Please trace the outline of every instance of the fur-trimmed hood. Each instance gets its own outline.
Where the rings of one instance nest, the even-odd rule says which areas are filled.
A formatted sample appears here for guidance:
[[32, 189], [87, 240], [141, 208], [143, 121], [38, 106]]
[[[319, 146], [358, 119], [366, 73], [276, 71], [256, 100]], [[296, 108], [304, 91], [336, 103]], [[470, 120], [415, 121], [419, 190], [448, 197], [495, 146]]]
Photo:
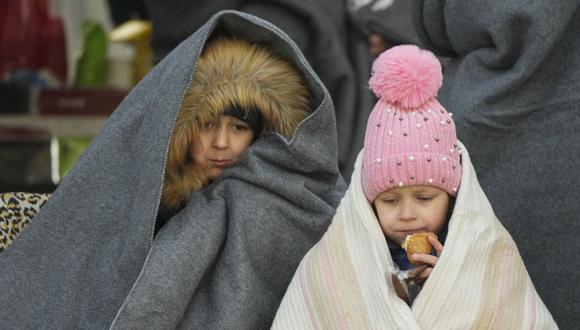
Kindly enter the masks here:
[[233, 107], [260, 111], [265, 123], [264, 132], [269, 133], [279, 133], [287, 139], [291, 138], [298, 123], [306, 117], [309, 111], [310, 94], [303, 76], [291, 63], [280, 58], [264, 44], [251, 43], [244, 39], [218, 35], [211, 38], [203, 50], [179, 111], [169, 152], [164, 189], [162, 199], [162, 208], [175, 211], [186, 202], [191, 192], [198, 190], [208, 183], [203, 170], [190, 159], [192, 139], [197, 135], [201, 123], [206, 123]]
[[[269, 328], [277, 307], [301, 258], [326, 230], [345, 189], [344, 182], [339, 174], [334, 109], [328, 93], [297, 47], [286, 34], [268, 22], [240, 12], [225, 11], [217, 14], [205, 25], [181, 44], [146, 76], [123, 101], [32, 223], [0, 257], [0, 283], [10, 283], [0, 295], [0, 303], [7, 318], [2, 319], [3, 328], [162, 329], [262, 329]], [[160, 204], [170, 143], [182, 103], [200, 55], [208, 40], [221, 33], [268, 45], [281, 58], [287, 60], [299, 70], [311, 95], [307, 115], [290, 134], [265, 134], [248, 148], [236, 164], [200, 190], [192, 193], [183, 208], [153, 237], [155, 222]]]
[[266, 45], [253, 43], [241, 38], [230, 38], [217, 36], [205, 47], [199, 60], [191, 83], [184, 99], [180, 113], [189, 120], [198, 120], [204, 122], [215, 116], [223, 113], [225, 109], [235, 104], [243, 108], [255, 108], [261, 111], [267, 123], [265, 130], [278, 133], [290, 140], [298, 123], [304, 119], [310, 111], [310, 92], [302, 75], [292, 63], [278, 58], [276, 54], [268, 49]]

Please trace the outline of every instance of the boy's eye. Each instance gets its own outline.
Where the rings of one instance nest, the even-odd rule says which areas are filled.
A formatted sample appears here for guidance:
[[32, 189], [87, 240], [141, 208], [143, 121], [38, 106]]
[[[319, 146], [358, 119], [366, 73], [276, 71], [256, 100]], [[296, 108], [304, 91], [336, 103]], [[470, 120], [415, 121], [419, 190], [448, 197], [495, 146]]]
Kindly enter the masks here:
[[214, 127], [214, 123], [210, 122], [205, 122], [207, 123], [202, 124], [202, 128], [207, 129]]
[[248, 129], [248, 127], [244, 125], [233, 125], [234, 130], [239, 131], [244, 131]]

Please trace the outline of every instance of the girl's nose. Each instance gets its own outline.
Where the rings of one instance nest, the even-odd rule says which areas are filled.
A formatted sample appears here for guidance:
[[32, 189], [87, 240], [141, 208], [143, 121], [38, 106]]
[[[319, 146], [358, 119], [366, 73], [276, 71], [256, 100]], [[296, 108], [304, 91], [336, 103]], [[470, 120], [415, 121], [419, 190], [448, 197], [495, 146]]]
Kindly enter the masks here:
[[400, 219], [406, 221], [410, 220], [414, 220], [416, 217], [412, 202], [407, 201], [402, 203], [400, 211], [399, 216]]

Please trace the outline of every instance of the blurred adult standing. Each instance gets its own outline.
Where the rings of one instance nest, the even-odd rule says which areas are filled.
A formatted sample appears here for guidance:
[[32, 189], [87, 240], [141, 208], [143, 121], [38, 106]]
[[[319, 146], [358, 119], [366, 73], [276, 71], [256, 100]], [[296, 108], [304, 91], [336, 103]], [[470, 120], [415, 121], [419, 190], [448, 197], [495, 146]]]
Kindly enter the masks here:
[[506, 220], [505, 225], [516, 241], [537, 290], [561, 329], [577, 329], [580, 325], [580, 286], [576, 283], [575, 276], [580, 268], [580, 241], [576, 238], [580, 233], [580, 219], [578, 203], [580, 192], [580, 177], [576, 174], [580, 161], [580, 67], [580, 2], [575, 0], [522, 2], [513, 0], [502, 1], [420, 0], [413, 4], [413, 15], [417, 32], [424, 45], [440, 55], [451, 58], [444, 72], [444, 82], [439, 97], [441, 102], [454, 116], [459, 138], [468, 148], [483, 188], [494, 206], [498, 217]]

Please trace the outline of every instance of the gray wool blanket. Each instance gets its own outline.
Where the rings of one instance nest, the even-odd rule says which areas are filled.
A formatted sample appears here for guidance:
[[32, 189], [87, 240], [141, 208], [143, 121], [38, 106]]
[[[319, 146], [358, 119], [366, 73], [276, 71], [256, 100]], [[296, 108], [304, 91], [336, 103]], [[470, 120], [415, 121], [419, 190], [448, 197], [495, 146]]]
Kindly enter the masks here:
[[[176, 48], [139, 83], [110, 117], [102, 130], [32, 223], [0, 257], [0, 282], [4, 283], [0, 300], [3, 314], [0, 327], [7, 329], [158, 329], [184, 328], [207, 329], [257, 329], [269, 327], [282, 297], [301, 258], [326, 230], [345, 188], [337, 163], [336, 127], [333, 106], [329, 95], [296, 46], [282, 31], [266, 21], [235, 11], [219, 12], [206, 24]], [[277, 133], [262, 137], [249, 148], [236, 166], [227, 170], [215, 181], [201, 191], [193, 193], [185, 208], [171, 219], [154, 238], [153, 231], [163, 185], [164, 167], [173, 125], [198, 57], [208, 37], [214, 33], [226, 33], [269, 44], [274, 51], [293, 62], [304, 74], [312, 93], [312, 114], [298, 125], [290, 142]]]
[[493, 0], [468, 1], [460, 0], [421, 0], [414, 2], [413, 13], [418, 33], [425, 45], [437, 53], [451, 58], [449, 64], [445, 69], [443, 86], [439, 94], [439, 100], [454, 117], [459, 137], [469, 150], [481, 184], [495, 211], [516, 242], [536, 289], [561, 329], [580, 329], [580, 286], [576, 281], [580, 266], [580, 211], [580, 177], [578, 173], [580, 155], [580, 0], [543, 1]]
[[[367, 82], [370, 77], [370, 67], [371, 63], [366, 36], [355, 29], [347, 12], [347, 0], [318, 0], [314, 1], [298, 0], [194, 0], [175, 0], [169, 1], [145, 0], [153, 21], [152, 44], [157, 59], [162, 58], [180, 41], [198, 28], [219, 10], [234, 9], [249, 13], [274, 23], [286, 32], [299, 47], [331, 95], [334, 105], [338, 134], [339, 162], [343, 176], [348, 180], [357, 154], [363, 146], [364, 132], [368, 116], [376, 100], [367, 86]], [[370, 15], [365, 14], [354, 22], [357, 26], [365, 24]]]

